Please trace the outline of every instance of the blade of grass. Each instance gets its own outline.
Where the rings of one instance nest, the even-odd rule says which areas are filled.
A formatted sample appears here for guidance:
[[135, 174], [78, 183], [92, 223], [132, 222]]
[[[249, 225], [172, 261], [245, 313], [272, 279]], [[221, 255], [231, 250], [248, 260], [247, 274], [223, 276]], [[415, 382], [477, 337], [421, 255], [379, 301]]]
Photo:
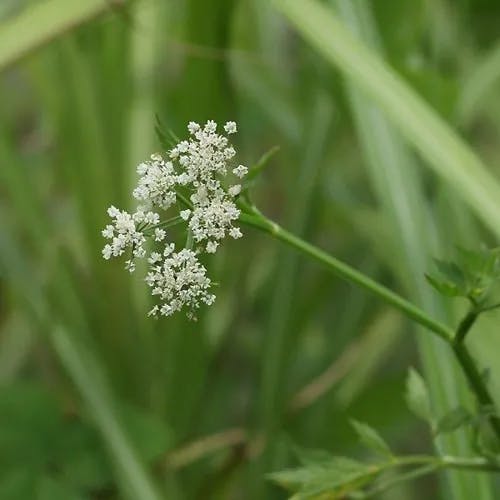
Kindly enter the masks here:
[[144, 466], [137, 457], [120, 423], [113, 405], [112, 398], [100, 368], [95, 359], [91, 356], [89, 351], [84, 351], [82, 347], [77, 345], [74, 338], [61, 326], [51, 331], [51, 337], [54, 347], [66, 369], [90, 410], [93, 417], [110, 451], [111, 456], [117, 467], [121, 480], [120, 484], [123, 494], [132, 500], [157, 500], [161, 498], [146, 472]]
[[497, 222], [500, 215], [500, 185], [472, 150], [447, 125], [386, 63], [352, 35], [328, 7], [314, 0], [274, 0], [275, 5], [289, 20], [304, 37], [311, 44], [331, 63], [339, 68], [355, 86], [363, 90], [387, 115], [393, 123], [397, 125], [401, 133], [420, 153], [429, 167], [442, 177], [460, 194], [462, 198], [492, 231], [495, 235], [500, 235], [500, 227]]
[[[425, 283], [424, 274], [428, 266], [428, 256], [433, 254], [436, 249], [432, 242], [436, 239], [432, 219], [428, 216], [429, 208], [423, 192], [421, 180], [414, 161], [398, 133], [378, 108], [347, 79], [346, 84], [358, 132], [364, 151], [369, 174], [380, 204], [392, 228], [394, 255], [398, 255], [400, 264], [392, 267], [418, 303], [438, 317], [448, 317], [442, 303]], [[446, 346], [432, 338], [419, 336], [418, 341], [426, 373], [438, 412], [445, 412], [466, 397], [461, 378]], [[375, 25], [368, 6], [356, 0], [333, 0], [341, 17], [364, 42], [380, 52], [380, 46]], [[488, 478], [449, 472], [450, 484], [455, 497], [465, 500], [479, 490], [482, 494], [481, 498], [491, 498]], [[439, 450], [445, 453], [468, 453], [469, 447], [466, 433], [456, 433], [436, 442]]]
[[459, 121], [466, 124], [471, 122], [478, 110], [482, 108], [481, 104], [485, 101], [488, 95], [499, 87], [495, 87], [500, 79], [500, 43], [496, 43], [477, 65], [468, 72], [462, 86], [462, 90], [459, 97], [457, 113]]
[[128, 0], [87, 0], [83, 2], [73, 2], [65, 0], [46, 0], [37, 2], [23, 9], [19, 15], [10, 17], [0, 24], [0, 71], [2, 71], [22, 58], [58, 37], [80, 25], [111, 9], [124, 5]]

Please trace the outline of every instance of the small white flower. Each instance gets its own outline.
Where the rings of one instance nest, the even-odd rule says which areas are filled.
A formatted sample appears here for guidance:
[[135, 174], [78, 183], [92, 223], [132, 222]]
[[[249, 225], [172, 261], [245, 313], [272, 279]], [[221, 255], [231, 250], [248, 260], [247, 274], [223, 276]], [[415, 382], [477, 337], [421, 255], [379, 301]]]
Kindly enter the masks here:
[[112, 248], [110, 244], [106, 244], [103, 249], [102, 252], [103, 258], [107, 260], [109, 260], [111, 257], [113, 252]]
[[159, 310], [159, 306], [157, 305], [156, 305], [148, 312], [148, 316], [157, 316]]
[[206, 269], [199, 261], [194, 251], [187, 249], [183, 249], [178, 252], [172, 252], [158, 265], [153, 265], [145, 280], [152, 289], [152, 294], [159, 297], [161, 303], [150, 311], [151, 315], [159, 315], [169, 316], [185, 307], [192, 313], [196, 309], [203, 303], [209, 305], [215, 300], [215, 296], [209, 293], [211, 281], [206, 275]]
[[166, 231], [160, 228], [156, 228], [154, 232], [154, 237], [155, 241], [160, 242], [164, 240], [166, 236]]
[[239, 166], [233, 169], [232, 171], [237, 177], [242, 178], [248, 173], [248, 168], [243, 165], [239, 165]]
[[188, 125], [188, 130], [191, 134], [195, 134], [199, 129], [200, 131], [200, 126], [198, 123], [191, 121]]
[[192, 216], [189, 222], [189, 227], [193, 234], [194, 239], [198, 242], [206, 240], [220, 240], [224, 238], [227, 232], [232, 226], [232, 222], [239, 218], [240, 212], [232, 200], [222, 195], [216, 197], [204, 204], [196, 205], [193, 211]]
[[187, 221], [189, 218], [191, 214], [191, 210], [190, 209], [186, 209], [181, 211], [180, 212], [180, 216], [183, 220]]
[[212, 120], [208, 120], [205, 125], [205, 132], [208, 133], [215, 133], [217, 128], [217, 126], [216, 122]]
[[217, 249], [218, 245], [218, 242], [214, 241], [209, 241], [206, 246], [206, 252], [209, 253], [215, 253]]
[[142, 163], [138, 171], [142, 172], [137, 186], [133, 191], [133, 195], [137, 200], [142, 201], [165, 210], [172, 206], [176, 201], [176, 195], [175, 188], [177, 177], [172, 163], [164, 161], [161, 156], [154, 154], [148, 162]]
[[110, 206], [107, 211], [108, 215], [112, 218], [114, 218], [120, 215], [120, 211], [115, 207], [114, 206]]
[[235, 239], [237, 239], [242, 237], [242, 233], [239, 227], [232, 227], [229, 232], [230, 236]]
[[136, 265], [134, 261], [130, 259], [131, 260], [127, 260], [125, 264], [125, 269], [132, 273], [135, 271]]
[[[145, 241], [145, 237], [143, 233], [137, 229], [136, 225], [142, 221], [144, 213], [139, 210], [132, 215], [125, 211], [121, 211], [112, 205], [108, 210], [108, 213], [113, 220], [113, 224], [107, 225], [102, 234], [107, 238], [112, 240], [110, 244], [106, 244], [102, 251], [103, 258], [108, 259], [122, 255], [127, 248], [131, 248], [134, 257], [140, 258], [146, 255], [143, 246]], [[130, 269], [130, 265], [127, 263], [127, 269]]]
[[241, 185], [237, 184], [239, 185], [235, 185], [231, 186], [228, 190], [228, 192], [231, 196], [235, 197], [239, 195], [241, 191]]
[[163, 254], [166, 258], [167, 257], [171, 254], [172, 254], [175, 248], [175, 244], [173, 243], [171, 243], [166, 245]]
[[160, 221], [160, 217], [157, 213], [149, 211], [149, 212], [146, 213], [144, 217], [144, 221], [149, 224], [155, 225], [159, 223]]
[[133, 256], [137, 258], [141, 258], [145, 257], [146, 253], [145, 249], [142, 247], [135, 247], [133, 251]]
[[150, 264], [154, 264], [162, 260], [162, 256], [160, 253], [156, 252], [152, 252], [149, 258], [148, 257], [148, 261]]
[[224, 130], [229, 134], [233, 134], [237, 132], [237, 126], [235, 122], [233, 121], [228, 121], [224, 126]]
[[233, 158], [236, 154], [236, 153], [235, 149], [231, 146], [230, 146], [224, 149], [224, 157], [229, 160], [229, 159]]
[[114, 235], [114, 226], [110, 225], [105, 226], [107, 227], [102, 231], [103, 238], [104, 237], [108, 239], [112, 239]]

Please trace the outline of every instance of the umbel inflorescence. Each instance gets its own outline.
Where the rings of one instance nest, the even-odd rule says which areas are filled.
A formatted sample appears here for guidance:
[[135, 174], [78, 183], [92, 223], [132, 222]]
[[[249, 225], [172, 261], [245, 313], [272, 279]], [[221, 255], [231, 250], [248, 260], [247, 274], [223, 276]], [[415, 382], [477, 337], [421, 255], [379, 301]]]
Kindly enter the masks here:
[[[216, 298], [210, 291], [212, 284], [206, 269], [198, 258], [205, 253], [215, 253], [221, 241], [227, 236], [237, 239], [243, 235], [236, 223], [241, 213], [234, 201], [242, 191], [239, 183], [229, 183], [228, 178], [241, 179], [249, 172], [245, 166], [236, 164], [234, 160], [236, 152], [226, 136], [217, 132], [217, 124], [210, 120], [203, 127], [193, 121], [188, 124], [189, 138], [179, 142], [163, 156], [154, 153], [149, 160], [140, 164], [137, 168], [139, 179], [132, 195], [140, 203], [132, 214], [112, 206], [107, 210], [112, 222], [101, 232], [110, 242], [103, 247], [103, 258], [108, 259], [128, 253], [129, 257], [124, 267], [134, 273], [137, 259], [144, 259], [149, 267], [145, 281], [159, 301], [148, 314], [168, 316], [186, 307], [188, 317], [195, 318], [194, 312], [202, 304], [211, 305]], [[186, 230], [186, 243], [178, 250], [167, 232], [168, 227], [183, 225]], [[233, 134], [237, 132], [236, 122], [227, 122], [224, 127], [226, 134]]]

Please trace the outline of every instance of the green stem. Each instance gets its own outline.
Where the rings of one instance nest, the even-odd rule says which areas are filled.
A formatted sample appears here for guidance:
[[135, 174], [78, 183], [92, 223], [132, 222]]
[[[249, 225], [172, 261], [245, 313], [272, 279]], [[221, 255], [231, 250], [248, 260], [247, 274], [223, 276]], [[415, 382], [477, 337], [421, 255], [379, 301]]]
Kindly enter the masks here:
[[259, 214], [241, 213], [240, 221], [270, 234], [304, 254], [323, 264], [332, 272], [344, 280], [354, 283], [374, 294], [404, 313], [408, 317], [430, 330], [449, 343], [453, 340], [454, 334], [448, 327], [433, 319], [419, 308], [407, 300], [346, 264], [338, 260], [327, 253], [292, 234], [282, 228], [274, 222]]
[[[471, 388], [475, 394], [479, 404], [484, 407], [495, 407], [495, 403], [485, 384], [482, 376], [477, 367], [475, 362], [464, 343], [453, 342], [453, 349], [457, 359], [468, 381]], [[496, 415], [489, 415], [489, 422], [498, 440], [500, 441], [500, 418]]]
[[[405, 457], [398, 457], [396, 461], [393, 464], [394, 467], [405, 466], [432, 465], [442, 468], [449, 468], [467, 470], [473, 470], [489, 472], [500, 472], [500, 464], [481, 457], [466, 458], [449, 456], [445, 455], [441, 456], [412, 455]], [[391, 467], [390, 463], [384, 467], [386, 469]]]
[[[471, 388], [475, 394], [480, 406], [495, 408], [495, 403], [468, 349], [464, 342], [466, 336], [476, 321], [480, 313], [474, 306], [471, 309], [460, 323], [457, 329], [452, 345], [455, 355], [468, 381]], [[500, 419], [495, 415], [490, 415], [489, 420], [492, 429], [500, 442]]]
[[366, 496], [361, 498], [370, 498], [387, 490], [397, 484], [418, 478], [444, 468], [481, 472], [500, 472], [500, 464], [483, 458], [466, 458], [446, 456], [437, 457], [433, 456], [414, 455], [406, 457], [397, 457], [394, 461], [383, 464], [375, 471], [376, 474], [391, 469], [410, 466], [414, 468], [405, 473], [399, 473], [376, 485], [366, 492]]
[[460, 323], [455, 334], [454, 343], [462, 343], [470, 329], [475, 322], [478, 317], [479, 313], [475, 308], [472, 308], [463, 319]]
[[[452, 346], [455, 355], [478, 401], [481, 406], [495, 406], [494, 402], [474, 361], [463, 341], [466, 335], [478, 317], [479, 312], [473, 308], [461, 322], [455, 333], [446, 326], [430, 317], [422, 310], [402, 297], [327, 253], [285, 230], [252, 207], [241, 206], [245, 211], [241, 213], [240, 218], [241, 222], [268, 233], [299, 251], [324, 265], [332, 272], [346, 281], [354, 283], [367, 290], [402, 312], [408, 317], [436, 334]], [[500, 442], [500, 419], [496, 416], [491, 416], [489, 420], [493, 430]]]

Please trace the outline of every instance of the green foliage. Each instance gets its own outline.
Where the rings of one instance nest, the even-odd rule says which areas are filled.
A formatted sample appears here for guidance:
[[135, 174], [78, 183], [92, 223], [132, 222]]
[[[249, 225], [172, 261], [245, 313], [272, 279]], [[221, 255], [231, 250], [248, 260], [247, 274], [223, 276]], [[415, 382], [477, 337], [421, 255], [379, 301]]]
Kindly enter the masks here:
[[351, 422], [354, 429], [358, 435], [362, 444], [369, 448], [371, 450], [379, 454], [390, 457], [392, 453], [389, 447], [383, 438], [379, 434], [376, 430], [366, 424], [354, 420]]
[[449, 262], [435, 259], [436, 266], [439, 272], [439, 276], [425, 275], [431, 285], [443, 295], [453, 297], [464, 297], [471, 301], [479, 309], [487, 309], [496, 305], [495, 301], [498, 300], [498, 287], [500, 280], [500, 249], [484, 249], [477, 251], [473, 251], [458, 247], [458, 262]]
[[[322, 467], [367, 481], [374, 467], [392, 464], [378, 432], [357, 424], [370, 462], [333, 458], [350, 454], [360, 438], [345, 423], [356, 414], [383, 432], [394, 451], [408, 444], [414, 420], [399, 399], [406, 366], [417, 361], [409, 324], [385, 304], [342, 282], [252, 229], [209, 262], [218, 283], [216, 304], [194, 324], [178, 319], [154, 321], [145, 316], [151, 301], [142, 281], [124, 274], [120, 264], [105, 265], [100, 258], [105, 211], [111, 203], [126, 209], [136, 164], [172, 142], [169, 133], [155, 136], [155, 114], [162, 130], [183, 131], [188, 120], [238, 121], [238, 156], [255, 177], [250, 190], [260, 209], [282, 225], [410, 299], [433, 318], [451, 326], [460, 320], [424, 280], [428, 255], [446, 255], [450, 241], [469, 247], [482, 240], [495, 245], [499, 219], [498, 184], [493, 166], [500, 164], [497, 131], [500, 125], [498, 2], [363, 0], [312, 2], [308, 0], [135, 1], [1, 0], [0, 5], [0, 433], [0, 499], [145, 498], [213, 498], [276, 499], [284, 494], [263, 480], [265, 473], [290, 463], [292, 453], [283, 446], [283, 434], [309, 446], [322, 446], [333, 453], [301, 453], [303, 464], [321, 475]], [[447, 456], [495, 453], [488, 422], [493, 408], [473, 409], [470, 393], [438, 338], [422, 339], [417, 347], [432, 402], [434, 429], [444, 422], [436, 441]], [[419, 497], [494, 500], [496, 491], [487, 474], [451, 473], [441, 480], [409, 484], [405, 475], [429, 472], [428, 463], [363, 483], [366, 490], [405, 480], [393, 496], [401, 500]], [[473, 327], [479, 334], [467, 339], [478, 365], [492, 367], [488, 385], [496, 398], [500, 378], [498, 316], [490, 313]], [[180, 468], [164, 468], [173, 447], [192, 452]], [[495, 284], [483, 279], [479, 287], [488, 291], [484, 306], [495, 306]], [[431, 275], [450, 294], [456, 294], [459, 285], [438, 273]], [[299, 409], [289, 402], [306, 387], [307, 396]], [[470, 423], [460, 412], [447, 412], [459, 406], [472, 412]], [[79, 345], [85, 345], [89, 356], [79, 357]], [[62, 325], [65, 336], [53, 333]]]
[[[114, 474], [105, 449], [93, 424], [87, 420], [74, 415], [64, 413], [60, 402], [41, 385], [20, 382], [0, 389], [0, 463], [2, 470], [0, 477], [0, 498], [7, 500], [56, 499], [90, 499], [94, 495], [112, 487]], [[151, 463], [161, 457], [169, 443], [169, 435], [163, 423], [156, 418], [132, 406], [122, 404], [120, 407], [124, 425], [142, 459]]]
[[[275, 482], [292, 493], [291, 500], [319, 499], [371, 498], [375, 495], [402, 483], [410, 481], [445, 467], [482, 468], [486, 470], [500, 470], [500, 461], [494, 453], [476, 446], [479, 455], [470, 460], [453, 457], [436, 457], [421, 455], [396, 455], [375, 429], [359, 421], [350, 421], [362, 444], [375, 454], [371, 461], [363, 462], [340, 456], [334, 456], [324, 451], [297, 450], [296, 454], [301, 463], [299, 467], [284, 470], [268, 475], [269, 479]], [[454, 432], [466, 425], [476, 429], [479, 422], [483, 420], [485, 410], [480, 409], [476, 416], [460, 406], [453, 409], [437, 420], [431, 410], [428, 391], [423, 378], [413, 369], [409, 369], [406, 392], [406, 399], [409, 407], [417, 416], [426, 420], [430, 425], [435, 435]]]
[[470, 424], [473, 420], [473, 415], [467, 410], [459, 406], [449, 412], [438, 420], [436, 425], [435, 434], [452, 432], [468, 424]]
[[430, 423], [433, 423], [433, 413], [431, 407], [430, 395], [426, 384], [421, 375], [415, 370], [412, 367], [408, 372], [406, 387], [406, 402], [411, 411], [417, 416]]
[[296, 498], [305, 499], [318, 497], [327, 492], [332, 499], [339, 498], [362, 488], [367, 483], [371, 481], [378, 471], [375, 467], [344, 457], [331, 457], [323, 462], [307, 463], [303, 467], [276, 473], [270, 474], [269, 478], [284, 487], [298, 494]]

